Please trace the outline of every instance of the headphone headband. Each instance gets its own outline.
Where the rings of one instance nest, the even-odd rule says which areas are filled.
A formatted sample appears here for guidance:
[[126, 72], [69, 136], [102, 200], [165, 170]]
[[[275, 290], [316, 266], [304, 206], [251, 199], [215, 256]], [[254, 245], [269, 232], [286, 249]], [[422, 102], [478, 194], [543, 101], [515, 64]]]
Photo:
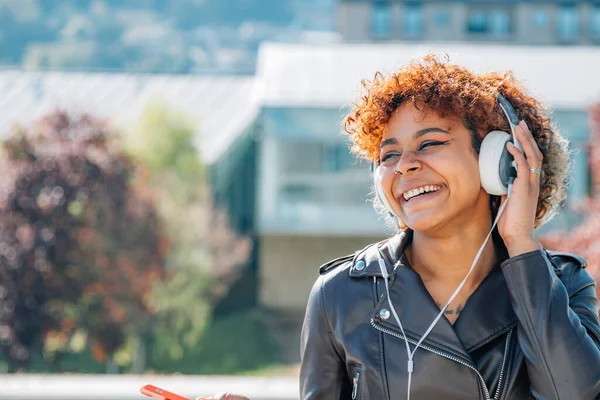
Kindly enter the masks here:
[[512, 139], [513, 142], [518, 149], [522, 151], [522, 147], [520, 143], [517, 139], [514, 132], [515, 128], [519, 123], [519, 119], [515, 109], [512, 105], [502, 94], [498, 93], [497, 100], [509, 123], [509, 126]]

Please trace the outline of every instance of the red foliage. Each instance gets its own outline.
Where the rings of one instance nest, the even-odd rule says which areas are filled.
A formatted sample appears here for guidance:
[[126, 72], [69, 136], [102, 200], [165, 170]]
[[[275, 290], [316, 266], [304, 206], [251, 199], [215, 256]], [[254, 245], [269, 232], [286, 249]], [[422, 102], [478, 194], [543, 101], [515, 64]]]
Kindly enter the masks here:
[[163, 277], [166, 248], [166, 240], [149, 191], [135, 179], [136, 168], [103, 123], [86, 116], [76, 119], [58, 111], [41, 120], [29, 130], [17, 130], [4, 144], [4, 151], [0, 159], [0, 300], [0, 353], [10, 358], [12, 368], [26, 368], [31, 351], [40, 351], [48, 337], [69, 338], [76, 329], [87, 330], [97, 361], [102, 361], [122, 344], [129, 326], [146, 324], [151, 313], [147, 303], [152, 281]]

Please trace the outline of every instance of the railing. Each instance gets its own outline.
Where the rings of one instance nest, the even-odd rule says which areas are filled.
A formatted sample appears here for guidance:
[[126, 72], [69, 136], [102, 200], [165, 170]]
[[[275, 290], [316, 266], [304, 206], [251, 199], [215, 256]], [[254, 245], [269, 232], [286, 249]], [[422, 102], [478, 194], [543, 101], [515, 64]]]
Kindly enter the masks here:
[[217, 393], [226, 391], [246, 396], [252, 400], [287, 400], [298, 399], [298, 379], [293, 377], [242, 377], [220, 376], [202, 376], [122, 375], [18, 375], [0, 374], [0, 400], [139, 400], [150, 399], [140, 393], [139, 388], [144, 385], [149, 383], [195, 400], [199, 396], [207, 396]]

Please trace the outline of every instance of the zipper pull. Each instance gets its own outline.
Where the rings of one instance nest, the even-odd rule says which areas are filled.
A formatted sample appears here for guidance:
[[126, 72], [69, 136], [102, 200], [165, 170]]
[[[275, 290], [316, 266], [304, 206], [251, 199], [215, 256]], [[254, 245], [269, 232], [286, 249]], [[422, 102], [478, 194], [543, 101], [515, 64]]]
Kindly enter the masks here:
[[353, 378], [353, 382], [352, 399], [354, 400], [356, 399], [358, 390], [358, 385], [360, 374], [359, 370], [358, 372], [357, 370], [355, 377]]

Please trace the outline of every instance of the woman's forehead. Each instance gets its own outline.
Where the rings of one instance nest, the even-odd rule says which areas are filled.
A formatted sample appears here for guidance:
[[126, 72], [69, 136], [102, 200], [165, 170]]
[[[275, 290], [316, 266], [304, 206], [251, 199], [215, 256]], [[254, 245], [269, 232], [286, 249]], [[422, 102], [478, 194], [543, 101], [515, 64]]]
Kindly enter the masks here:
[[464, 126], [458, 118], [447, 116], [442, 116], [435, 110], [419, 110], [412, 106], [400, 108], [393, 112], [388, 122], [385, 126], [383, 131], [382, 140], [390, 137], [407, 136], [413, 136], [418, 133], [425, 130], [434, 131], [430, 128], [436, 128], [448, 132], [454, 131]]

